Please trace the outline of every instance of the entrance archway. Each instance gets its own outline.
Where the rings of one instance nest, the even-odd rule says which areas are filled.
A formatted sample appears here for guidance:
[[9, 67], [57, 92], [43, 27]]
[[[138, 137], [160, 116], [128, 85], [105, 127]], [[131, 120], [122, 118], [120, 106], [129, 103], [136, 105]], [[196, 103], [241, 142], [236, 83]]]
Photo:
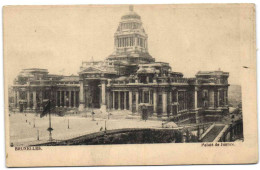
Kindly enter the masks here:
[[88, 80], [88, 88], [86, 96], [87, 106], [89, 106], [91, 108], [100, 108], [100, 97], [101, 97], [100, 95], [101, 91], [99, 86], [101, 82], [99, 81], [101, 80]]

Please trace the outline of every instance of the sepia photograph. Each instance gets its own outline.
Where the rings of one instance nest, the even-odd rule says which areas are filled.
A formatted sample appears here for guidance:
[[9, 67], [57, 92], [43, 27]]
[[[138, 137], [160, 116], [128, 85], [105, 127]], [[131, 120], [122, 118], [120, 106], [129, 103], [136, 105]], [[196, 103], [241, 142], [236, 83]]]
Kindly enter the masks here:
[[[26, 152], [61, 147], [65, 150], [73, 146], [92, 147], [99, 145], [112, 147], [117, 146], [153, 146], [157, 144], [163, 144], [176, 149], [180, 146], [193, 148], [188, 144], [195, 144], [201, 148], [217, 146], [226, 147], [245, 145], [245, 141], [250, 140], [245, 133], [245, 116], [249, 116], [249, 112], [256, 117], [256, 110], [245, 111], [244, 106], [251, 102], [256, 106], [256, 98], [244, 100], [244, 93], [255, 94], [248, 85], [243, 85], [248, 77], [244, 70], [257, 71], [250, 64], [254, 64], [255, 58], [254, 42], [255, 34], [253, 30], [255, 22], [254, 6], [249, 4], [212, 5], [197, 5], [103, 5], [53, 6], [5, 6], [3, 11], [4, 67], [5, 93], [6, 145], [12, 152], [21, 154]], [[246, 64], [242, 58], [243, 53], [248, 53], [250, 60]], [[257, 127], [257, 119], [252, 118], [254, 122], [250, 125]], [[247, 21], [249, 23], [244, 30], [241, 25]], [[250, 41], [243, 49], [243, 43]], [[240, 40], [247, 35], [245, 42]], [[257, 139], [257, 133], [252, 138]], [[251, 83], [256, 84], [255, 78]]]

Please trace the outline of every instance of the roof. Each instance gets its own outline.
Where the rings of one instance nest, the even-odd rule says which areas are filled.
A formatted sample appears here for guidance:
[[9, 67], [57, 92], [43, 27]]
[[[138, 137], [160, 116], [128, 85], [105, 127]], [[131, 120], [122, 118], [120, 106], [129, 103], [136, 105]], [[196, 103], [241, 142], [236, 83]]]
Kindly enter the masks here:
[[152, 62], [154, 63], [143, 64], [139, 64], [139, 66], [159, 66], [160, 67], [165, 66], [169, 66], [169, 63], [163, 62]]
[[224, 72], [219, 70], [217, 71], [200, 71], [195, 75], [198, 76], [206, 76], [210, 75], [217, 76], [218, 75], [229, 76], [229, 73], [228, 72]]
[[79, 76], [65, 76], [60, 80], [63, 81], [79, 81]]
[[154, 69], [156, 68], [152, 68], [151, 67], [147, 68], [141, 68], [136, 72], [140, 74], [141, 73], [158, 73], [161, 71]]

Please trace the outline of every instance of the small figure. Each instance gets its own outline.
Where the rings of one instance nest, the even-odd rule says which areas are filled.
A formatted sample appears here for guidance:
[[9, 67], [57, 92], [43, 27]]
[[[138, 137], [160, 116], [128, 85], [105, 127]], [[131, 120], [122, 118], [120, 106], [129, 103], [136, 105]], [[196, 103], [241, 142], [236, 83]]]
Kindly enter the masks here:
[[92, 121], [96, 120], [94, 118], [94, 116], [95, 112], [93, 110], [92, 113]]
[[100, 130], [101, 132], [103, 129], [103, 127], [101, 127]]

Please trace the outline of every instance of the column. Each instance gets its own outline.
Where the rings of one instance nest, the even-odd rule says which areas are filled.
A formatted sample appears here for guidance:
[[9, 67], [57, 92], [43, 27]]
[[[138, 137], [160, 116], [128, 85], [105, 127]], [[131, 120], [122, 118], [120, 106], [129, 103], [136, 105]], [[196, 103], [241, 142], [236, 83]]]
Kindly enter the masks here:
[[62, 91], [59, 91], [60, 95], [60, 107], [62, 107]]
[[104, 81], [101, 82], [101, 89], [102, 87], [101, 91], [102, 95], [102, 100], [101, 101], [102, 105], [106, 105], [106, 82]]
[[146, 79], [147, 83], [149, 83], [149, 76], [147, 76]]
[[200, 122], [199, 111], [198, 113], [197, 107], [198, 103], [197, 102], [198, 95], [197, 94], [198, 89], [199, 88], [195, 87], [194, 92], [194, 109], [197, 110], [195, 113], [195, 117], [196, 123], [199, 123]]
[[39, 97], [40, 95], [40, 109], [43, 109], [43, 93], [41, 88], [40, 92]]
[[197, 96], [198, 98], [197, 93], [198, 89], [195, 87], [194, 94], [194, 109], [197, 109], [198, 105], [197, 100]]
[[57, 108], [58, 106], [58, 91], [56, 91], [56, 99], [55, 97], [56, 103], [55, 102], [56, 106]]
[[17, 92], [18, 91], [14, 90], [14, 107], [17, 107]]
[[228, 105], [228, 88], [226, 91], [226, 97], [225, 95], [226, 99], [226, 103], [224, 104]]
[[17, 95], [17, 107], [19, 108], [20, 93], [18, 88]]
[[144, 90], [142, 90], [142, 94], [141, 101], [140, 103], [144, 103]]
[[36, 95], [36, 91], [37, 90], [33, 91], [33, 109], [36, 110], [37, 106]]
[[187, 91], [185, 89], [184, 94], [184, 109], [187, 110]]
[[209, 102], [210, 107], [214, 107], [214, 89], [210, 89], [209, 92], [209, 98], [210, 104]]
[[170, 105], [170, 114], [172, 115], [173, 114], [172, 103], [173, 103], [172, 100], [172, 88], [169, 93], [170, 97], [169, 96], [170, 101], [169, 99]]
[[75, 109], [76, 107], [76, 91], [74, 91], [73, 100], [74, 100], [73, 105]]
[[73, 107], [71, 105], [71, 89], [69, 92], [69, 107]]
[[107, 107], [110, 111], [111, 109], [111, 105], [112, 107], [111, 100], [111, 91], [107, 91], [107, 96], [106, 94], [107, 98], [106, 96], [107, 103], [106, 101], [107, 105]]
[[124, 110], [128, 109], [126, 107], [127, 103], [127, 99], [126, 96], [127, 92], [125, 90], [124, 95]]
[[147, 51], [148, 49], [148, 43], [147, 38], [145, 42], [146, 42], [145, 45], [146, 43], [146, 47], [145, 47]]
[[136, 110], [137, 114], [139, 110], [138, 103], [139, 105], [139, 92], [137, 90], [136, 95]]
[[113, 101], [112, 105], [114, 106], [112, 106], [114, 110], [115, 108], [115, 91], [113, 91], [113, 98], [112, 103]]
[[177, 104], [176, 109], [176, 114], [178, 114], [179, 109], [178, 96], [178, 90], [176, 90], [176, 100]]
[[217, 107], [220, 107], [220, 90], [218, 88], [217, 93]]
[[121, 95], [119, 90], [118, 93], [118, 110], [121, 110]]
[[64, 91], [64, 107], [67, 107], [67, 102], [66, 104], [67, 100], [66, 91]]
[[85, 104], [84, 105], [87, 110], [90, 105], [89, 92], [88, 93], [89, 89], [85, 89], [87, 90], [84, 90], [84, 98]]
[[227, 92], [228, 91], [224, 90], [224, 95], [223, 93], [224, 97], [223, 95], [224, 101], [224, 105], [226, 105], [226, 94]]
[[152, 104], [151, 97], [151, 90], [149, 90], [149, 96], [148, 103], [151, 104]]
[[31, 108], [30, 107], [30, 92], [28, 88], [27, 95], [27, 109]]
[[153, 107], [154, 113], [157, 113], [157, 92], [156, 89], [153, 93], [153, 99], [154, 103], [153, 101]]
[[163, 114], [167, 114], [167, 92], [165, 91], [163, 91], [162, 97], [163, 103], [162, 101], [163, 107]]
[[132, 91], [129, 91], [129, 109], [132, 113]]
[[85, 104], [84, 97], [84, 89], [83, 80], [78, 81], [80, 82], [80, 85], [79, 98], [80, 101], [78, 102], [80, 103], [79, 106], [79, 111], [83, 111], [84, 109], [84, 102]]

